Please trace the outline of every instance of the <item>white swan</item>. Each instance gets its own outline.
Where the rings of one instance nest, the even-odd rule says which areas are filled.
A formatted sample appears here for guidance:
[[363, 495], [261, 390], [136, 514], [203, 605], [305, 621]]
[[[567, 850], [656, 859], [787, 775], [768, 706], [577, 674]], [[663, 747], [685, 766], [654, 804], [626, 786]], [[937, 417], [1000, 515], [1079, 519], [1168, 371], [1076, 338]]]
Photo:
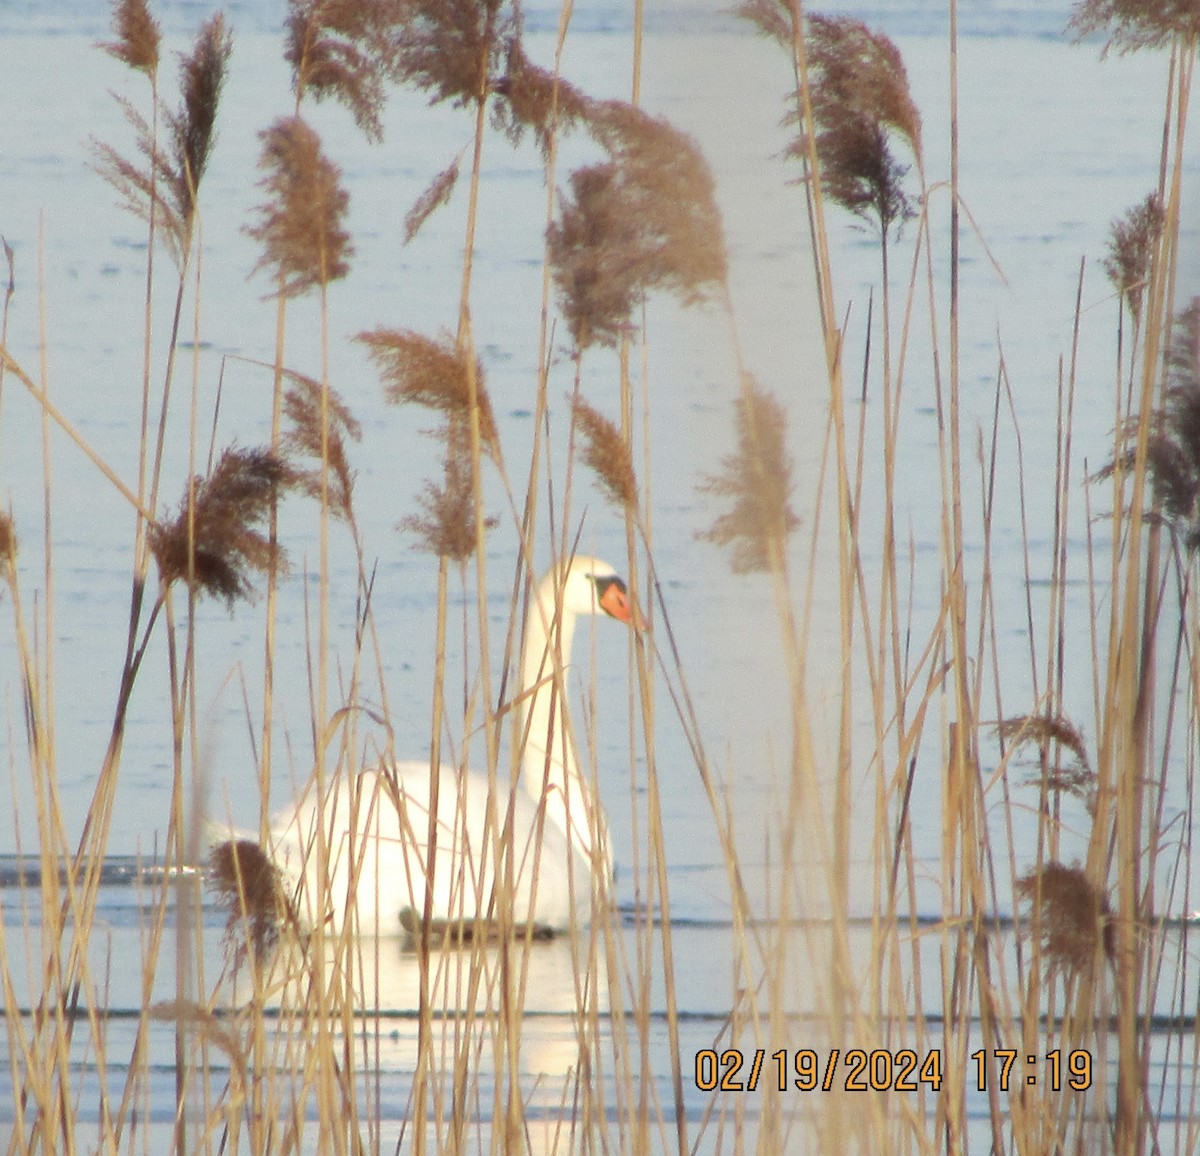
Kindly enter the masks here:
[[[498, 879], [513, 882], [511, 916], [515, 926], [530, 925], [543, 934], [590, 920], [597, 882], [612, 880], [612, 867], [603, 812], [579, 769], [568, 729], [560, 725], [564, 710], [562, 673], [568, 664], [577, 616], [602, 613], [628, 623], [634, 617], [626, 587], [610, 564], [578, 555], [569, 564], [552, 570], [539, 582], [527, 616], [517, 696], [523, 746], [518, 787], [513, 791], [502, 759], [489, 797], [489, 776], [442, 765], [436, 781], [437, 832], [430, 875], [429, 819], [435, 781], [428, 763], [411, 761], [331, 778], [323, 805], [313, 789], [273, 819], [271, 853], [301, 925], [311, 928], [320, 923], [340, 933], [353, 911], [352, 928], [365, 935], [393, 935], [421, 928], [428, 896], [431, 925], [472, 933], [478, 919], [496, 921], [497, 848], [506, 848]], [[510, 816], [512, 836], [501, 835]]]

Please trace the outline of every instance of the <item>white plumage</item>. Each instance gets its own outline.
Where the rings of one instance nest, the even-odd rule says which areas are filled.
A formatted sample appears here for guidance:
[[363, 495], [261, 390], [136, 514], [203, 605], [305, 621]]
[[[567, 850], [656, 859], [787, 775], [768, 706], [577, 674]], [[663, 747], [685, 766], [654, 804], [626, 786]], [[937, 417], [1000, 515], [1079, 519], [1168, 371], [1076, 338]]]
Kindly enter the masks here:
[[[409, 761], [330, 779], [322, 806], [314, 788], [273, 820], [271, 854], [303, 925], [323, 923], [340, 932], [352, 908], [360, 934], [392, 935], [421, 926], [430, 877], [431, 919], [438, 925], [496, 919], [497, 847], [511, 848], [511, 862], [502, 864], [500, 880], [512, 880], [512, 917], [515, 925], [532, 924], [541, 931], [555, 931], [589, 921], [596, 882], [611, 879], [612, 867], [603, 810], [581, 773], [563, 718], [562, 690], [577, 616], [603, 613], [629, 623], [632, 612], [625, 586], [611, 565], [578, 555], [568, 565], [551, 571], [538, 585], [527, 616], [517, 700], [523, 740], [519, 785], [511, 791], [504, 761], [490, 788], [487, 774], [442, 765], [437, 783], [437, 838], [430, 876], [429, 822], [434, 777], [427, 762]], [[511, 814], [511, 838], [492, 833], [505, 829]]]

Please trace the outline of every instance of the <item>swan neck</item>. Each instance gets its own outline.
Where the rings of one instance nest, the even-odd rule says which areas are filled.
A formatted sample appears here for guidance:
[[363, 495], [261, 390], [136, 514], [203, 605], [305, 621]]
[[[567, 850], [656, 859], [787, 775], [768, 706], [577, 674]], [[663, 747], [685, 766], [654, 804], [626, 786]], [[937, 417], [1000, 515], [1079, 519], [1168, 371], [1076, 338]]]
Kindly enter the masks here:
[[541, 581], [529, 610], [524, 640], [521, 686], [523, 703], [522, 734], [524, 745], [521, 776], [524, 787], [539, 803], [544, 799], [547, 821], [555, 824], [582, 854], [590, 854], [590, 795], [577, 765], [570, 728], [562, 726], [566, 705], [566, 670], [569, 665], [577, 615], [567, 607], [557, 608], [553, 576]]

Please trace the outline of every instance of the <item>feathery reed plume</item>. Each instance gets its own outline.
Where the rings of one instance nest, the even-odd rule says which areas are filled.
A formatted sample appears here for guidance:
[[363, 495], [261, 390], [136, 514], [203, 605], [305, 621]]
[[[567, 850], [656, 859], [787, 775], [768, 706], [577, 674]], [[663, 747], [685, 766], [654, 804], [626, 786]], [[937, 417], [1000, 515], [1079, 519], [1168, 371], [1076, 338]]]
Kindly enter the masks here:
[[[412, 532], [420, 539], [417, 548], [460, 563], [471, 557], [476, 547], [475, 503], [470, 454], [465, 437], [448, 428], [446, 432], [448, 446], [444, 462], [444, 481], [440, 484], [428, 480], [423, 491], [416, 499], [423, 513], [405, 517], [398, 527], [403, 531]], [[495, 519], [486, 519], [485, 526], [489, 528], [495, 524]]]
[[180, 55], [182, 104], [178, 111], [166, 113], [166, 122], [174, 154], [176, 181], [175, 196], [183, 217], [190, 222], [195, 212], [197, 194], [210, 157], [215, 137], [215, 122], [232, 48], [232, 33], [226, 28], [223, 15], [218, 12], [201, 27], [191, 53]]
[[1177, 37], [1194, 43], [1200, 32], [1200, 8], [1191, 0], [1080, 0], [1073, 9], [1067, 28], [1077, 42], [1094, 34], [1106, 33], [1105, 53], [1114, 47], [1122, 54], [1140, 49], [1164, 47]]
[[[808, 59], [811, 82], [811, 103], [822, 182], [828, 197], [864, 220], [874, 216], [884, 237], [893, 226], [912, 216], [914, 209], [902, 183], [908, 169], [893, 156], [889, 141], [890, 132], [900, 134], [916, 156], [920, 148], [920, 116], [911, 97], [902, 57], [892, 40], [850, 17], [809, 16]], [[801, 137], [787, 149], [792, 156], [806, 156], [807, 144]], [[794, 112], [789, 119], [795, 124], [799, 114]]]
[[[1179, 316], [1167, 360], [1169, 377], [1163, 405], [1151, 415], [1152, 426], [1148, 437], [1146, 466], [1156, 510], [1151, 516], [1167, 526], [1189, 552], [1200, 549], [1200, 297]], [[1130, 418], [1124, 433], [1126, 448], [1094, 476], [1097, 481], [1113, 475], [1119, 465], [1127, 473], [1135, 466], [1137, 426], [1139, 418]]]
[[579, 351], [593, 344], [613, 346], [629, 331], [633, 307], [643, 292], [658, 287], [674, 292], [687, 305], [703, 299], [710, 288], [723, 283], [728, 269], [712, 173], [694, 141], [682, 132], [628, 104], [612, 101], [593, 104], [587, 118], [590, 131], [609, 153], [610, 161], [577, 169], [570, 176], [571, 196], [561, 196], [559, 220], [551, 224], [548, 234], [549, 253], [564, 318]]
[[176, 262], [181, 262], [190, 243], [199, 188], [211, 153], [217, 110], [232, 48], [232, 37], [219, 13], [202, 26], [191, 53], [181, 56], [182, 103], [178, 111], [162, 110], [168, 138], [166, 150], [159, 148], [151, 125], [128, 101], [118, 98], [125, 117], [134, 130], [137, 149], [145, 161], [143, 166], [122, 156], [112, 146], [92, 141], [96, 169], [118, 192], [126, 208], [144, 220], [150, 219], [152, 207], [162, 235]]
[[148, 536], [164, 588], [177, 580], [193, 582], [197, 592], [223, 598], [231, 610], [235, 601], [252, 595], [251, 573], [266, 573], [283, 565], [283, 550], [258, 527], [268, 519], [273, 499], [297, 484], [297, 475], [284, 459], [266, 448], [226, 448], [208, 478], [195, 478], [190, 511], [186, 493], [174, 519], [153, 525]]
[[157, 70], [160, 56], [161, 34], [160, 26], [150, 13], [146, 0], [114, 0], [112, 7], [112, 25], [116, 40], [100, 44], [105, 51], [131, 68], [153, 76]]
[[576, 348], [582, 351], [592, 345], [615, 346], [631, 329], [631, 315], [643, 282], [644, 246], [639, 223], [623, 199], [617, 167], [612, 162], [579, 168], [570, 174], [571, 197], [560, 196], [560, 218], [549, 227], [548, 244], [554, 279], [559, 291], [560, 308]]
[[14, 565], [16, 557], [18, 543], [14, 524], [11, 518], [7, 513], [0, 511], [0, 566], [8, 568]]
[[499, 454], [498, 435], [490, 399], [485, 386], [482, 366], [477, 359], [472, 363], [467, 350], [449, 337], [435, 340], [410, 330], [379, 328], [358, 334], [356, 339], [364, 344], [383, 381], [387, 398], [392, 404], [418, 404], [442, 414], [452, 426], [469, 423], [472, 400], [472, 379], [477, 407], [481, 446], [496, 459]]
[[732, 509], [718, 517], [709, 529], [697, 535], [721, 547], [732, 546], [732, 568], [739, 573], [769, 570], [786, 556], [786, 540], [800, 523], [790, 506], [793, 464], [785, 446], [787, 423], [785, 410], [779, 401], [747, 377], [743, 394], [737, 401], [737, 451], [722, 460], [722, 473], [709, 475], [698, 485], [701, 491], [732, 499]]
[[727, 275], [727, 260], [722, 223], [715, 196], [715, 179], [695, 139], [663, 120], [623, 101], [604, 101], [589, 107], [588, 126], [617, 166], [629, 199], [629, 209], [642, 219], [642, 229], [649, 244], [649, 266], [646, 273], [647, 287], [668, 289], [689, 306], [704, 298], [712, 287], [723, 285]]
[[350, 199], [340, 183], [341, 171], [323, 154], [317, 133], [298, 117], [282, 118], [260, 134], [264, 147], [259, 166], [269, 174], [259, 182], [271, 198], [259, 208], [259, 222], [245, 231], [264, 245], [264, 253], [255, 269], [270, 269], [279, 278], [284, 296], [295, 297], [317, 286], [324, 287], [347, 274], [353, 249], [343, 224]]
[[602, 489], [613, 503], [625, 509], [635, 509], [637, 501], [636, 478], [629, 445], [615, 424], [581, 397], [575, 397], [573, 404], [573, 418], [583, 438], [582, 458], [585, 464], [594, 471]]
[[406, 5], [398, 0], [290, 0], [285, 27], [285, 59], [293, 67], [293, 86], [298, 102], [310, 93], [317, 101], [330, 97], [344, 104], [368, 139], [378, 142], [383, 138], [381, 115], [385, 102], [385, 83], [394, 76], [393, 35], [403, 24]]
[[551, 138], [556, 131], [574, 128], [587, 119], [594, 103], [578, 89], [552, 72], [534, 64], [528, 57], [518, 36], [511, 36], [508, 41], [503, 75], [494, 82], [493, 89], [497, 99], [493, 108], [493, 123], [514, 144], [518, 143], [527, 127], [532, 130], [544, 156], [548, 154]]
[[[1097, 777], [1091, 766], [1083, 736], [1079, 729], [1064, 716], [1022, 715], [1001, 720], [996, 726], [996, 733], [1002, 739], [1018, 747], [1027, 744], [1035, 745], [1045, 755], [1047, 768], [1045, 784], [1047, 790], [1073, 796], [1084, 803], [1090, 814], [1095, 815], [1097, 803]], [[1065, 748], [1074, 756], [1073, 761], [1065, 766], [1057, 762], [1051, 764], [1049, 749], [1053, 744]], [[1030, 779], [1031, 785], [1041, 785], [1042, 778]]]
[[794, 41], [794, 29], [793, 10], [787, 0], [745, 0], [734, 9], [734, 15], [754, 25], [761, 34], [775, 41], [790, 52]]
[[405, 218], [404, 244], [410, 243], [431, 215], [450, 200], [458, 180], [461, 157], [456, 157], [448, 167], [438, 174], [413, 205]]
[[212, 848], [209, 857], [208, 883], [215, 894], [217, 905], [226, 911], [226, 942], [237, 945], [237, 954], [240, 959], [250, 947], [256, 960], [264, 961], [276, 945], [290, 909], [279, 871], [258, 843], [248, 839], [224, 841]]
[[1107, 897], [1090, 879], [1083, 868], [1050, 861], [1040, 872], [1032, 871], [1016, 880], [1016, 896], [1033, 907], [1040, 902], [1038, 912], [1031, 912], [1029, 927], [1033, 925], [1032, 915], [1038, 916], [1042, 951], [1047, 960], [1069, 971], [1085, 968], [1093, 961], [1098, 947], [1102, 949], [1107, 959], [1113, 960], [1115, 952], [1114, 934]]
[[511, 10], [505, 12], [504, 0], [406, 0], [403, 27], [393, 40], [393, 75], [431, 94], [430, 102], [435, 104], [450, 100], [457, 107], [486, 100], [490, 90], [490, 77], [499, 72], [498, 57], [502, 47], [517, 31], [517, 19]]
[[323, 489], [319, 469], [323, 452], [329, 467], [328, 499], [331, 513], [347, 522], [352, 522], [355, 473], [351, 468], [346, 448], [346, 440], [360, 441], [362, 433], [361, 427], [337, 392], [329, 388], [324, 402], [329, 424], [322, 438], [322, 385], [311, 377], [288, 371], [287, 376], [293, 385], [284, 394], [283, 413], [289, 424], [283, 435], [282, 444], [288, 455], [313, 458], [319, 465], [310, 470], [295, 470], [295, 484], [312, 497], [319, 498]]
[[1141, 304], [1155, 250], [1163, 227], [1163, 210], [1157, 194], [1152, 193], [1113, 223], [1108, 257], [1104, 260], [1104, 269], [1115, 289], [1124, 299], [1136, 325], [1140, 320]]
[[158, 227], [157, 234], [163, 239], [173, 259], [180, 262], [187, 243], [187, 228], [177, 206], [169, 193], [178, 185], [167, 155], [157, 148], [152, 127], [140, 113], [124, 98], [116, 97], [125, 117], [134, 131], [137, 150], [145, 160], [144, 167], [120, 154], [112, 146], [92, 139], [90, 146], [95, 158], [94, 169], [118, 192], [123, 207], [141, 220], [149, 221], [152, 211]]

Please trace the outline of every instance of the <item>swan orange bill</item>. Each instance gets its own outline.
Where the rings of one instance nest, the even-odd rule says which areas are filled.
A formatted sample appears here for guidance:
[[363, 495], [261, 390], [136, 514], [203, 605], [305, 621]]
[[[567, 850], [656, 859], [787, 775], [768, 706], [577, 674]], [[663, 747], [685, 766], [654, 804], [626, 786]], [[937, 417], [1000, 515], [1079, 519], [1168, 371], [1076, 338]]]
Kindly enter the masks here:
[[611, 580], [605, 584], [598, 599], [600, 607], [607, 613], [621, 622], [633, 623], [633, 611], [631, 602], [623, 583], [618, 580]]

